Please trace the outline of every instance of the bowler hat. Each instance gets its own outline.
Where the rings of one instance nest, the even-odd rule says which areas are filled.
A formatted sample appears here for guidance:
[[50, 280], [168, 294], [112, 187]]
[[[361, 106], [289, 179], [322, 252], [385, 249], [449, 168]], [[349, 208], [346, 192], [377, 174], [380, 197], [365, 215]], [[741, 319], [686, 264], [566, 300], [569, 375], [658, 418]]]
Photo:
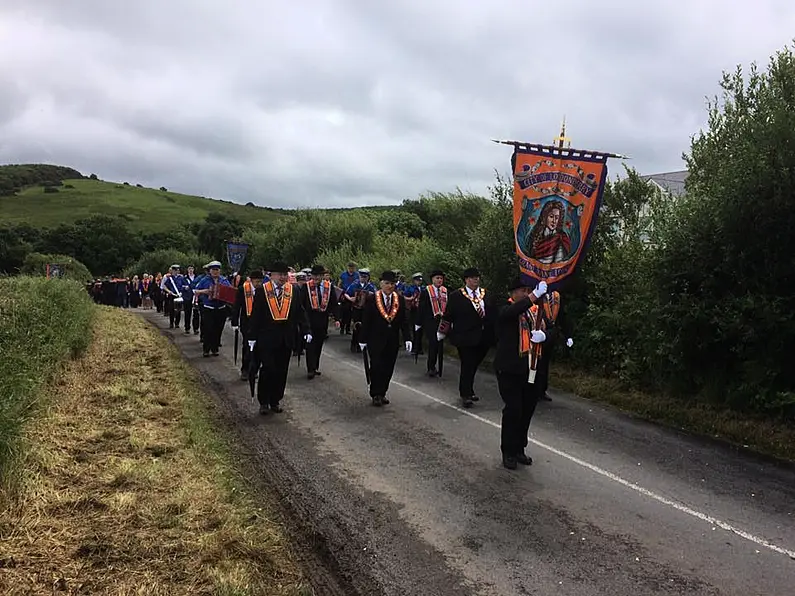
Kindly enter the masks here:
[[314, 275], [321, 275], [327, 272], [323, 265], [314, 265], [311, 269], [311, 274]]
[[527, 284], [523, 281], [521, 277], [517, 277], [512, 279], [508, 286], [508, 291], [513, 291], [520, 288], [527, 287]]
[[478, 277], [478, 279], [481, 275], [478, 269], [473, 267], [470, 267], [464, 271], [462, 275], [464, 279]]
[[380, 280], [392, 283], [396, 282], [397, 277], [394, 271], [385, 271], [380, 275]]
[[263, 271], [260, 269], [255, 269], [251, 271], [250, 271], [248, 275], [249, 279], [263, 279], [264, 277]]
[[270, 270], [275, 273], [288, 273], [289, 266], [285, 262], [277, 261], [272, 264]]
[[444, 273], [442, 270], [438, 269], [431, 271], [430, 278], [432, 279], [433, 277], [440, 276], [444, 277]]

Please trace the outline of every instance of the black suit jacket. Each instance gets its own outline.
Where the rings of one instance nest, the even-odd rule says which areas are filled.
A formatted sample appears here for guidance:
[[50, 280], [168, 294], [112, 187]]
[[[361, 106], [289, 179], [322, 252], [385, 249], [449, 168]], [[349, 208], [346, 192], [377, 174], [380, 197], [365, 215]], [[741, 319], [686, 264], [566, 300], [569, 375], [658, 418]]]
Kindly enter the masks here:
[[451, 343], [458, 347], [473, 347], [481, 344], [494, 345], [494, 326], [497, 316], [498, 307], [489, 291], [485, 292], [484, 300], [485, 306], [485, 316], [481, 318], [468, 296], [463, 294], [459, 288], [448, 292], [448, 300], [446, 310], [443, 319], [449, 322], [452, 326], [448, 335]]
[[248, 331], [250, 320], [246, 310], [245, 299], [244, 284], [240, 284], [237, 290], [235, 303], [232, 306], [230, 320], [232, 326], [239, 326], [244, 334]]
[[[519, 318], [521, 314], [530, 308], [532, 303], [529, 297], [512, 304], [507, 303], [499, 308], [496, 326], [496, 338], [497, 346], [494, 361], [494, 368], [499, 373], [506, 373], [527, 376], [529, 372], [529, 354], [519, 354]], [[552, 344], [556, 340], [557, 332], [555, 328], [544, 330], [547, 338], [542, 344], [542, 358], [545, 351], [548, 351]]]
[[389, 348], [394, 349], [400, 345], [399, 335], [402, 331], [404, 341], [412, 341], [412, 336], [406, 303], [404, 297], [393, 291], [393, 299], [399, 300], [399, 308], [394, 320], [390, 324], [386, 321], [377, 308], [376, 301], [377, 294], [368, 295], [362, 312], [362, 325], [360, 329], [359, 342], [367, 344], [367, 348], [370, 353], [379, 353]]
[[[339, 319], [339, 304], [333, 284], [329, 288], [330, 293], [327, 307], [325, 311], [316, 310], [312, 309], [310, 297], [310, 285], [307, 283], [302, 290], [302, 301], [303, 307], [307, 314], [310, 329], [314, 339], [322, 340], [328, 336], [329, 316]], [[317, 287], [313, 290], [317, 293]], [[317, 302], [320, 304], [319, 297]]]
[[287, 319], [283, 321], [275, 321], [271, 315], [263, 286], [256, 290], [253, 301], [252, 314], [249, 321], [249, 337], [256, 340], [261, 347], [268, 348], [277, 348], [281, 346], [286, 346], [292, 350], [297, 344], [296, 328], [300, 329], [301, 336], [309, 332], [309, 324], [306, 312], [302, 303], [302, 293], [297, 285], [292, 285], [293, 292]]

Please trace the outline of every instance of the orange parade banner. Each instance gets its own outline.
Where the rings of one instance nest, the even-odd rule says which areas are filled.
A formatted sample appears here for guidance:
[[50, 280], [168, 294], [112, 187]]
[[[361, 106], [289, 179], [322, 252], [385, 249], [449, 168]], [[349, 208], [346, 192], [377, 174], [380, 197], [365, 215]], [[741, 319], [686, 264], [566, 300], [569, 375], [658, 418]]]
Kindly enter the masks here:
[[528, 286], [535, 286], [540, 281], [546, 281], [551, 291], [572, 274], [583, 260], [596, 224], [607, 175], [607, 158], [615, 155], [552, 146], [516, 144], [512, 160], [514, 179], [514, 195], [513, 214], [516, 248], [522, 278]]

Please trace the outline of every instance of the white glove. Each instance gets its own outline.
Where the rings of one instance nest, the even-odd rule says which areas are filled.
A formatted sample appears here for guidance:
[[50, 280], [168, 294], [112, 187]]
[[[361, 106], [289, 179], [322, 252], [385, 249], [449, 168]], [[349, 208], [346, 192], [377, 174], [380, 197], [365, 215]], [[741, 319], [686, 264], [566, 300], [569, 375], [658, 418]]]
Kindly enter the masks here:
[[359, 348], [363, 350], [366, 349], [367, 345], [366, 343], [360, 343], [359, 346]]
[[250, 340], [247, 342], [250, 350], [253, 351], [256, 343], [256, 340]]
[[574, 343], [572, 338], [568, 338], [566, 342], [567, 347], [571, 348], [572, 347]]
[[411, 341], [406, 341], [405, 344], [406, 351], [410, 353], [412, 350], [413, 345]]
[[445, 334], [444, 334], [437, 332], [436, 337], [437, 337], [437, 341], [442, 341], [446, 338]]
[[414, 331], [418, 331], [422, 328], [421, 327], [420, 325], [415, 325], [414, 329], [416, 330]]
[[304, 338], [306, 343], [309, 344], [311, 343], [313, 338], [311, 334], [308, 334], [304, 336]]
[[540, 281], [536, 289], [532, 292], [536, 298], [541, 298], [547, 291], [547, 283], [544, 281]]
[[532, 331], [531, 341], [534, 343], [543, 343], [546, 339], [546, 334], [542, 331]]
[[229, 323], [231, 324], [231, 328], [233, 329], [237, 329], [238, 327], [238, 325], [233, 323]]

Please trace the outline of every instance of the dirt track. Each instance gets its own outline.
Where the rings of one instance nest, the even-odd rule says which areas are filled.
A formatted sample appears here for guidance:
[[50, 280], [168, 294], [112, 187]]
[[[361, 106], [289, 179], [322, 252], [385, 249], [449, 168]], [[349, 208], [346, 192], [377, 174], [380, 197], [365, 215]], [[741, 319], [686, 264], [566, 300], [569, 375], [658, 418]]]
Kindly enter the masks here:
[[[163, 329], [199, 371], [217, 402], [219, 418], [239, 444], [241, 460], [251, 479], [282, 502], [286, 525], [297, 542], [318, 594], [451, 595], [575, 594], [580, 595], [710, 594], [791, 595], [795, 571], [795, 469], [637, 421], [573, 396], [552, 394], [556, 401], [542, 404], [531, 429], [533, 442], [528, 449], [536, 464], [512, 473], [500, 467], [498, 422], [501, 405], [492, 375], [481, 373], [476, 383], [482, 399], [471, 412], [457, 409], [455, 362], [446, 363], [445, 380], [428, 379], [406, 354], [401, 357], [387, 408], [370, 407], [359, 358], [347, 352], [347, 341], [334, 334], [325, 348], [320, 377], [310, 382], [293, 359], [283, 415], [260, 417], [232, 363], [232, 333], [227, 327], [221, 358], [202, 359], [197, 337]], [[149, 313], [144, 315], [160, 328], [168, 327], [164, 317]]]

